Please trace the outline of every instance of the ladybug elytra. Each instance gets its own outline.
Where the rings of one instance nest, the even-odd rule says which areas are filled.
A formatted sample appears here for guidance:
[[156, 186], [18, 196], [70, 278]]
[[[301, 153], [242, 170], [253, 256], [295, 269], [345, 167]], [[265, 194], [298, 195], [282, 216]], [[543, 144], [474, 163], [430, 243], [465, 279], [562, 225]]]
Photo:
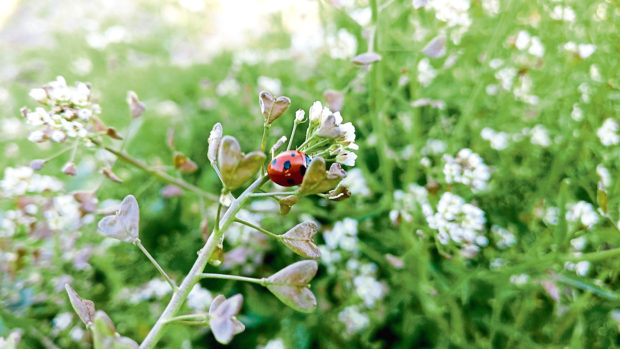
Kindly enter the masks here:
[[293, 186], [300, 185], [302, 182], [307, 169], [310, 164], [311, 159], [309, 156], [302, 152], [294, 150], [290, 150], [281, 153], [275, 156], [268, 166], [267, 171], [269, 178], [274, 182], [282, 186], [288, 187]]

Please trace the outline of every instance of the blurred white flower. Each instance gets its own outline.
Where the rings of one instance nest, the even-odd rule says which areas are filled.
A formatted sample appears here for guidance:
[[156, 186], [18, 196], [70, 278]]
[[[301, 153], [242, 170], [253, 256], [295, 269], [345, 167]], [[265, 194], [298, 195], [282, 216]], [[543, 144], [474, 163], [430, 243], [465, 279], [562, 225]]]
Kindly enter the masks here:
[[359, 306], [348, 306], [338, 314], [338, 319], [345, 325], [347, 334], [350, 335], [357, 333], [367, 327], [371, 323], [367, 315], [361, 311]]
[[510, 276], [510, 282], [518, 286], [520, 286], [526, 284], [529, 280], [529, 275], [527, 274], [516, 274], [518, 275], [514, 275]]
[[421, 154], [426, 155], [432, 155], [443, 154], [446, 150], [447, 146], [445, 142], [441, 140], [435, 139], [427, 139], [425, 146], [421, 149]]
[[427, 87], [434, 79], [437, 75], [437, 72], [430, 63], [429, 58], [424, 58], [419, 61], [417, 68], [418, 72], [417, 80], [423, 87]]
[[358, 168], [355, 168], [347, 172], [347, 176], [341, 181], [341, 185], [346, 187], [350, 191], [352, 195], [366, 196], [370, 195], [370, 190], [367, 185], [362, 170]]
[[619, 127], [618, 123], [612, 118], [607, 118], [604, 122], [602, 126], [598, 129], [596, 133], [599, 138], [601, 142], [604, 146], [609, 146], [618, 144], [620, 141], [620, 136], [618, 135]]
[[217, 85], [216, 90], [216, 94], [220, 96], [233, 96], [239, 94], [241, 87], [239, 83], [235, 79], [231, 77], [227, 77], [227, 78], [223, 80]]
[[284, 342], [281, 338], [275, 338], [266, 343], [264, 346], [258, 346], [257, 349], [286, 349], [286, 345], [285, 347]]
[[555, 20], [560, 20], [568, 22], [574, 22], [576, 18], [576, 15], [574, 11], [571, 7], [567, 6], [555, 5], [550, 14], [550, 17]]
[[337, 59], [347, 59], [352, 57], [355, 55], [357, 48], [357, 41], [356, 37], [345, 29], [341, 27], [335, 35], [329, 35], [326, 40], [329, 51], [331, 57]]
[[530, 142], [533, 144], [538, 145], [543, 147], [547, 147], [551, 145], [551, 139], [549, 135], [548, 130], [542, 125], [535, 125], [530, 131]]
[[572, 109], [571, 114], [571, 118], [576, 121], [581, 121], [583, 118], [583, 111], [579, 106], [577, 103], [574, 103]]
[[366, 275], [360, 275], [353, 278], [353, 283], [355, 290], [358, 295], [363, 301], [366, 307], [370, 308], [374, 307], [376, 302], [384, 297], [386, 289], [385, 285], [383, 284], [372, 276]]
[[567, 211], [565, 217], [568, 221], [573, 222], [577, 222], [589, 229], [593, 227], [598, 221], [599, 217], [594, 208], [593, 205], [584, 201], [579, 201], [579, 202], [572, 204], [567, 205]]
[[202, 288], [199, 284], [195, 284], [192, 289], [188, 295], [187, 300], [187, 306], [195, 312], [205, 311], [210, 305], [213, 299], [212, 294], [206, 289]]
[[258, 87], [261, 90], [268, 91], [273, 94], [276, 95], [280, 95], [282, 92], [282, 84], [280, 80], [281, 79], [267, 77], [265, 76], [260, 76], [257, 81]]
[[54, 328], [59, 331], [66, 330], [64, 329], [68, 328], [72, 321], [73, 317], [71, 313], [67, 312], [57, 314], [52, 321]]
[[497, 132], [490, 128], [486, 127], [481, 131], [481, 137], [486, 140], [489, 141], [492, 148], [497, 150], [501, 150], [505, 149], [508, 145], [509, 139], [509, 135], [504, 132]]
[[502, 249], [512, 246], [516, 243], [516, 239], [513, 233], [506, 229], [497, 225], [493, 225], [491, 228], [491, 232], [492, 232], [495, 238], [497, 246]]
[[471, 25], [471, 20], [468, 11], [470, 7], [470, 0], [430, 0], [426, 7], [434, 10], [437, 19], [448, 24], [449, 27], [459, 26], [467, 28]]
[[608, 169], [601, 164], [598, 164], [596, 170], [597, 173], [601, 179], [603, 186], [607, 188], [611, 185], [612, 179], [611, 175]]

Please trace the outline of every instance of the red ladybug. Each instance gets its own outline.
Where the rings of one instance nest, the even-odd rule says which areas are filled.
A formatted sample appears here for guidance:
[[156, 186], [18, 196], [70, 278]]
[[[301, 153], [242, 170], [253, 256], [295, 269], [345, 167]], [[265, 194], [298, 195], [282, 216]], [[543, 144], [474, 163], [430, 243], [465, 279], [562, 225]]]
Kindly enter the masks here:
[[267, 169], [268, 177], [274, 182], [282, 186], [286, 186], [286, 187], [298, 185], [302, 183], [305, 174], [311, 160], [309, 156], [302, 152], [294, 150], [290, 150], [278, 154], [270, 163]]

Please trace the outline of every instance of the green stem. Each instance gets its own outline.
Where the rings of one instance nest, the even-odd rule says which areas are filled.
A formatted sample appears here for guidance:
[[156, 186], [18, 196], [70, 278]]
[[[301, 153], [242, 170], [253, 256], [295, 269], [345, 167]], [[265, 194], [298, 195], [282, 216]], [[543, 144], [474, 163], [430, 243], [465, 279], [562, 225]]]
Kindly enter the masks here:
[[261, 227], [255, 225], [249, 222], [242, 220], [238, 218], [235, 218], [235, 222], [242, 224], [259, 231], [265, 234], [275, 238], [277, 239], [281, 239], [281, 237], [280, 236], [269, 231]]
[[198, 257], [191, 269], [183, 280], [178, 291], [173, 294], [168, 304], [141, 344], [139, 349], [149, 349], [154, 347], [162, 336], [166, 322], [173, 317], [183, 304], [192, 288], [196, 283], [199, 277], [216, 248], [219, 241], [228, 227], [234, 220], [237, 213], [249, 198], [249, 194], [257, 190], [269, 180], [268, 176], [262, 176], [256, 180], [236, 199], [233, 202], [220, 221], [219, 228], [212, 233], [203, 247], [198, 253]]
[[291, 134], [287, 148], [287, 151], [291, 149], [292, 144], [296, 131], [296, 130], [298, 123], [296, 119], [294, 122], [294, 123]]
[[[271, 126], [272, 125], [267, 122], [265, 122], [264, 125], [262, 138], [261, 145], [261, 152], [264, 153], [265, 151], [266, 145], [266, 141], [269, 130]], [[261, 165], [261, 169], [260, 174], [263, 174], [264, 172], [264, 165], [265, 164]]]
[[171, 318], [166, 321], [166, 323], [189, 320], [202, 320], [202, 322], [206, 321], [206, 320], [208, 316], [207, 314], [187, 314], [183, 315], [177, 316]]
[[152, 256], [145, 247], [144, 247], [139, 239], [138, 238], [135, 242], [135, 243], [151, 262], [166, 280], [170, 285], [175, 292], [179, 289], [178, 288], [175, 283], [167, 274], [164, 270]]
[[188, 183], [181, 179], [173, 177], [164, 172], [152, 168], [141, 161], [132, 157], [126, 153], [107, 146], [103, 146], [101, 142], [95, 139], [90, 139], [93, 143], [104, 148], [104, 149], [113, 154], [123, 161], [138, 168], [151, 175], [165, 182], [167, 182], [194, 193], [211, 201], [216, 202], [219, 200], [215, 195], [208, 193], [193, 185]]
[[299, 192], [295, 191], [291, 191], [287, 192], [277, 192], [257, 193], [253, 193], [249, 195], [252, 197], [263, 197], [278, 196], [282, 196], [295, 195]]
[[331, 141], [328, 139], [324, 139], [310, 146], [304, 150], [303, 151], [307, 153], [311, 151], [312, 150], [319, 148], [329, 143]]
[[265, 278], [260, 278], [262, 279], [241, 276], [233, 275], [222, 274], [208, 273], [203, 273], [199, 275], [200, 278], [204, 278], [219, 279], [239, 281], [248, 282], [258, 284], [266, 287], [267, 281]]
[[[315, 138], [315, 136], [314, 134], [308, 138], [308, 134], [306, 137], [306, 140], [298, 147], [296, 149], [301, 151], [309, 142]], [[310, 123], [309, 128], [310, 130], [311, 125]]]

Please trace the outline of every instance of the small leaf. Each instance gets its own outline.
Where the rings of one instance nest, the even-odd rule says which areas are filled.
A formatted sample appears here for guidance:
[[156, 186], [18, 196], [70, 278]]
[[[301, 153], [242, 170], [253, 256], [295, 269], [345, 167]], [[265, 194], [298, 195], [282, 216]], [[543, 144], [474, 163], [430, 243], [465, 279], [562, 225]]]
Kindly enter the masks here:
[[189, 173], [195, 172], [198, 168], [198, 167], [195, 162], [194, 162], [183, 154], [179, 152], [175, 152], [173, 159], [173, 161], [174, 167], [184, 172]]
[[285, 215], [289, 213], [292, 207], [298, 202], [299, 198], [299, 197], [294, 195], [290, 195], [279, 200], [280, 207], [280, 211], [281, 215]]
[[30, 162], [30, 166], [33, 170], [37, 171], [39, 170], [45, 165], [46, 161], [47, 160], [41, 159], [35, 159]]
[[306, 195], [321, 193], [328, 191], [336, 187], [341, 180], [346, 176], [346, 172], [342, 169], [340, 165], [336, 163], [332, 164], [328, 173], [325, 170], [325, 161], [320, 157], [315, 157], [311, 162], [306, 174], [301, 184], [300, 193]]
[[331, 114], [324, 120], [319, 129], [317, 133], [318, 136], [326, 138], [336, 138], [342, 133], [338, 125], [337, 126], [335, 115]]
[[598, 185], [597, 196], [599, 208], [601, 209], [604, 214], [608, 214], [608, 198], [607, 191], [603, 183], [599, 181]]
[[351, 196], [351, 193], [346, 186], [338, 186], [337, 188], [332, 190], [328, 192], [328, 199], [334, 201], [341, 201], [347, 199]]
[[237, 188], [254, 176], [258, 172], [260, 168], [263, 164], [266, 158], [265, 154], [259, 151], [254, 151], [244, 156], [239, 163], [235, 171], [235, 175], [232, 181], [228, 187], [232, 189], [233, 188]]
[[161, 194], [163, 198], [167, 198], [176, 197], [182, 195], [183, 191], [181, 188], [175, 185], [166, 185], [162, 190]]
[[62, 171], [65, 175], [75, 176], [77, 172], [75, 164], [72, 162], [68, 162], [63, 166]]
[[115, 129], [113, 127], [109, 127], [106, 132], [106, 134], [110, 137], [114, 139], [121, 140], [123, 139], [123, 137], [119, 135]]
[[212, 165], [217, 161], [217, 157], [220, 145], [222, 138], [223, 130], [222, 126], [218, 121], [213, 127], [210, 133], [208, 140], [208, 158]]
[[116, 214], [104, 217], [99, 221], [98, 226], [99, 230], [104, 236], [113, 238], [128, 242], [133, 242], [137, 240], [139, 236], [139, 207], [137, 201], [133, 195], [128, 195], [123, 200], [121, 204], [120, 209]]
[[128, 91], [127, 98], [127, 102], [129, 106], [132, 119], [134, 119], [140, 117], [143, 113], [145, 109], [145, 107], [144, 103], [140, 102], [137, 95], [134, 91]]
[[276, 98], [268, 92], [262, 91], [259, 95], [259, 101], [260, 107], [266, 123], [271, 124], [278, 118], [288, 109], [291, 103], [290, 98], [283, 96]]
[[297, 225], [281, 236], [281, 241], [294, 252], [303, 257], [317, 259], [321, 257], [320, 251], [313, 241], [313, 237], [318, 231], [318, 225], [310, 220]]
[[234, 137], [228, 136], [222, 138], [219, 150], [218, 159], [219, 166], [223, 182], [227, 189], [233, 190], [239, 187], [257, 173], [267, 157], [261, 152], [253, 152], [243, 156], [238, 142]]
[[72, 306], [79, 317], [84, 323], [86, 326], [90, 327], [94, 321], [95, 313], [95, 307], [93, 302], [89, 300], [83, 299], [76, 292], [69, 284], [65, 284], [65, 288]]
[[341, 110], [343, 106], [344, 102], [344, 95], [342, 92], [334, 90], [326, 90], [323, 95], [324, 98], [327, 102], [330, 110], [334, 112], [337, 112]]
[[366, 66], [379, 61], [383, 58], [378, 54], [374, 52], [367, 52], [359, 55], [353, 58], [352, 61], [355, 64], [361, 66]]
[[422, 50], [423, 53], [432, 58], [440, 58], [446, 55], [446, 36], [442, 34], [432, 39]]
[[94, 349], [138, 349], [139, 347], [137, 343], [128, 337], [123, 337], [118, 334], [112, 321], [106, 313], [102, 311], [97, 311], [94, 319], [93, 336]]
[[313, 293], [308, 288], [310, 282], [315, 276], [318, 269], [318, 265], [316, 261], [307, 260], [294, 263], [281, 270], [267, 279], [268, 283], [266, 287], [281, 301], [288, 306], [298, 311], [308, 313], [314, 311], [317, 305], [316, 299]]
[[110, 169], [105, 168], [101, 170], [103, 171], [102, 172], [106, 177], [114, 182], [118, 183], [122, 183], [122, 181], [117, 175], [113, 173]]
[[209, 325], [217, 341], [223, 344], [228, 344], [232, 339], [234, 335], [243, 331], [246, 327], [235, 317], [239, 312], [243, 302], [243, 297], [240, 293], [230, 298], [226, 299], [223, 295], [219, 295], [213, 300], [209, 310]]

